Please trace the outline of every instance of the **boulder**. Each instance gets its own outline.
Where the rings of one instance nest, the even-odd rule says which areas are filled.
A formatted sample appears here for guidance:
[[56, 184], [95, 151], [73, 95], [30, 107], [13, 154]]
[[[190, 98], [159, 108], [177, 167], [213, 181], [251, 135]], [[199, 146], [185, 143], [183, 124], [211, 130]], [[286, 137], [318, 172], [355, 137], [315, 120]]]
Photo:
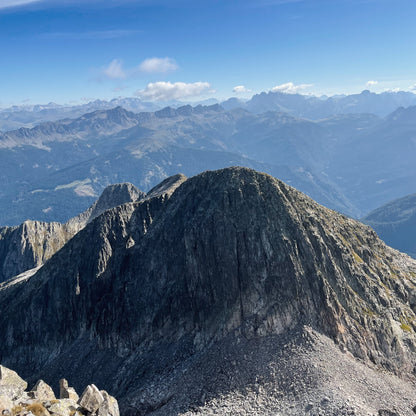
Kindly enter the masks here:
[[118, 416], [120, 415], [119, 410], [118, 403], [116, 399], [110, 395], [105, 391], [101, 391], [101, 393], [104, 399], [97, 412], [97, 416]]
[[16, 372], [5, 367], [0, 364], [0, 396], [5, 396], [11, 399], [11, 400], [15, 400], [20, 397], [27, 388], [27, 384]]
[[83, 393], [78, 401], [79, 406], [91, 413], [95, 413], [99, 408], [104, 401], [104, 397], [98, 388], [93, 384], [87, 386]]
[[59, 383], [60, 385], [60, 399], [71, 399], [75, 401], [76, 402], [80, 399], [74, 388], [68, 386], [68, 381], [65, 379], [61, 379]]
[[29, 394], [32, 397], [42, 402], [51, 401], [56, 399], [53, 391], [51, 387], [42, 380], [39, 380]]

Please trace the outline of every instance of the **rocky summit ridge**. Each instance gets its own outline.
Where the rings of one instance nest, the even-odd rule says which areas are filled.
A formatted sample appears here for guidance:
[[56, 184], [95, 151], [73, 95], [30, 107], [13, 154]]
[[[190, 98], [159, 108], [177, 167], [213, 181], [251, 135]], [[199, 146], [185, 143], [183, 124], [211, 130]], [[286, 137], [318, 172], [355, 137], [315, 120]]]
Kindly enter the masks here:
[[56, 222], [49, 223], [28, 220], [16, 227], [0, 227], [0, 284], [31, 269], [38, 268], [61, 248], [79, 231], [87, 224], [106, 210], [125, 203], [136, 201], [147, 196], [133, 185], [129, 183], [109, 185], [103, 192], [98, 200], [87, 210], [63, 224]]
[[[380, 411], [385, 415], [412, 415], [416, 358], [416, 261], [384, 244], [371, 228], [321, 206], [303, 194], [271, 176], [244, 168], [229, 168], [203, 173], [187, 180], [180, 176], [169, 180], [148, 197], [107, 210], [87, 224], [26, 281], [0, 290], [0, 333], [5, 334], [0, 349], [0, 361], [30, 379], [34, 375], [53, 383], [65, 373], [77, 387], [95, 382], [120, 398], [122, 413], [139, 415], [208, 414], [274, 414], [375, 415]], [[366, 399], [363, 392], [374, 397]]]

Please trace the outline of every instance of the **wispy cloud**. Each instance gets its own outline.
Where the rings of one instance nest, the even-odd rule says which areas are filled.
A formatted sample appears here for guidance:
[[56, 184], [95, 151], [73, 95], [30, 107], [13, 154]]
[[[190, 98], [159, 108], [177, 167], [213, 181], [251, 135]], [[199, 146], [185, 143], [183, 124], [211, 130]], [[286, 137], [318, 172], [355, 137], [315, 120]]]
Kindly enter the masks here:
[[199, 82], [191, 83], [177, 82], [173, 83], [160, 81], [161, 82], [149, 83], [145, 89], [137, 91], [136, 95], [143, 99], [154, 101], [164, 101], [175, 100], [199, 96], [210, 92], [211, 85], [207, 82]]
[[123, 79], [127, 77], [127, 76], [124, 70], [123, 71], [122, 63], [119, 59], [114, 59], [107, 67], [103, 69], [103, 76], [109, 79]]
[[237, 94], [242, 94], [251, 92], [251, 90], [247, 88], [247, 87], [243, 85], [239, 85], [239, 86], [234, 87], [232, 91]]
[[271, 6], [277, 6], [294, 3], [299, 3], [307, 1], [305, 0], [259, 0], [254, 2], [250, 2], [249, 7], [257, 8]]
[[46, 39], [58, 39], [81, 40], [104, 40], [121, 38], [131, 36], [142, 32], [141, 31], [133, 30], [113, 29], [113, 30], [92, 31], [78, 32], [47, 32], [37, 35], [41, 38]]
[[378, 81], [374, 80], [369, 80], [368, 82], [367, 80], [366, 86], [368, 87], [372, 87], [377, 85], [378, 83]]
[[304, 84], [296, 85], [292, 82], [288, 82], [274, 87], [271, 90], [271, 92], [292, 93], [292, 94], [297, 93], [298, 93], [303, 90], [309, 88], [313, 86], [313, 84]]
[[148, 74], [165, 73], [178, 69], [178, 66], [174, 59], [168, 57], [162, 58], [152, 57], [154, 58], [148, 58], [141, 62], [137, 67], [129, 68], [124, 68], [122, 60], [114, 59], [105, 67], [100, 72], [100, 76], [97, 78], [101, 81], [104, 79], [113, 79], [111, 80], [130, 78], [144, 73]]
[[44, 0], [1, 0], [0, 3], [0, 9], [4, 9], [9, 8], [22, 6], [27, 5], [34, 3], [37, 3]]
[[178, 67], [174, 59], [168, 57], [162, 58], [152, 57], [154, 58], [149, 58], [144, 60], [138, 67], [139, 71], [149, 73], [164, 73], [176, 70]]

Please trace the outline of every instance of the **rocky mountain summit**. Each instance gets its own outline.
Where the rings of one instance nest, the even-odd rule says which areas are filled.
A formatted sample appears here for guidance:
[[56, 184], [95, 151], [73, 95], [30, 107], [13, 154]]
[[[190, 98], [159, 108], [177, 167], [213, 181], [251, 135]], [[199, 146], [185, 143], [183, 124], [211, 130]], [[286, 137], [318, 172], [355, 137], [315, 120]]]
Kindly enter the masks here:
[[28, 385], [16, 372], [0, 365], [0, 413], [4, 416], [80, 416], [85, 415], [108, 416], [119, 416], [119, 410], [117, 400], [105, 391], [100, 391], [94, 384], [87, 386], [80, 398], [74, 388], [68, 386], [67, 380], [61, 379], [59, 384], [60, 388], [59, 400], [57, 399], [52, 388], [42, 380], [38, 380], [31, 390], [26, 392]]
[[0, 290], [0, 333], [4, 334], [0, 350], [0, 361], [30, 379], [35, 376], [53, 384], [65, 373], [77, 389], [94, 381], [119, 398], [122, 413], [134, 415], [249, 414], [272, 415], [412, 415], [414, 406], [416, 355], [416, 261], [384, 244], [371, 228], [321, 206], [308, 197], [273, 177], [245, 168], [230, 168], [202, 173], [189, 179], [179, 176], [168, 179], [144, 198], [109, 209], [91, 221], [30, 277]]

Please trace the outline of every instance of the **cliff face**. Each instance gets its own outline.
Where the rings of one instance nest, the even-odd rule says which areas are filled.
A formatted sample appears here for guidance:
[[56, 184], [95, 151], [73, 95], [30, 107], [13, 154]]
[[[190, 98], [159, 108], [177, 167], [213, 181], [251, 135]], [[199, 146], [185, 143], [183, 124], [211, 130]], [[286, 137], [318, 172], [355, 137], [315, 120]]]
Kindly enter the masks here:
[[87, 224], [106, 210], [122, 204], [144, 198], [146, 194], [138, 190], [134, 185], [127, 183], [110, 185], [105, 189], [100, 197], [88, 210], [73, 218], [64, 224], [55, 222], [51, 223], [36, 221], [26, 221], [18, 227], [0, 227], [0, 283], [29, 270], [40, 266], [60, 249], [80, 230]]
[[26, 221], [18, 227], [6, 227], [0, 228], [0, 283], [5, 281], [30, 269], [38, 267], [42, 264], [61, 248], [74, 234], [60, 223], [47, 223], [36, 221]]
[[[230, 337], [257, 339], [267, 336], [282, 336], [305, 325], [333, 339], [343, 351], [348, 351], [362, 360], [380, 365], [398, 374], [411, 377], [416, 361], [416, 261], [386, 246], [369, 227], [322, 207], [306, 196], [270, 176], [241, 167], [201, 174], [185, 181], [174, 191], [107, 210], [79, 232], [34, 275], [26, 282], [0, 290], [0, 333], [5, 334], [0, 350], [0, 361], [27, 376], [33, 373], [54, 379], [64, 372], [77, 385], [95, 382], [121, 398], [125, 410], [134, 401], [136, 413], [145, 414], [158, 408], [145, 394], [145, 386], [163, 375], [167, 381], [183, 363], [203, 354], [209, 347]], [[166, 402], [168, 386], [157, 403]]]

